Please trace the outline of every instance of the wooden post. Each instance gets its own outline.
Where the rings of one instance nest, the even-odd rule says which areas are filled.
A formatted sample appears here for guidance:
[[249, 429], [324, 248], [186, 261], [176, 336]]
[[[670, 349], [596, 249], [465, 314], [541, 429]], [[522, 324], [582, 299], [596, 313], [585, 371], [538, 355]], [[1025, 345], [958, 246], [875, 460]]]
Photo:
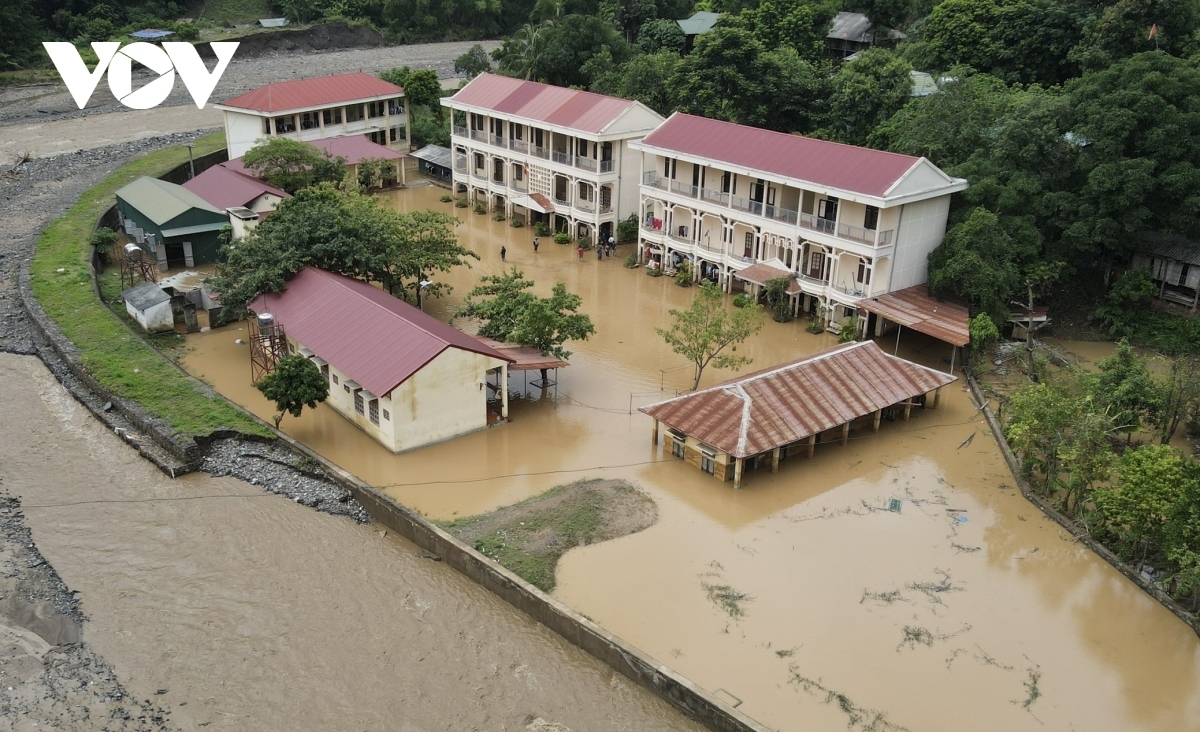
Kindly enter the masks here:
[[847, 443], [850, 427], [850, 422], [848, 422], [843, 425], [841, 443], [844, 447]]
[[878, 432], [880, 427], [882, 414], [882, 409], [875, 411], [873, 423], [873, 432]]
[[908, 421], [910, 417], [911, 407], [912, 406], [911, 401], [905, 403], [903, 415], [903, 420]]
[[653, 419], [652, 438], [652, 445], [656, 447], [659, 443], [659, 422], [656, 418], [654, 421]]
[[936, 409], [938, 406], [940, 398], [940, 391], [941, 387], [939, 387], [934, 390], [934, 396], [933, 400], [932, 405], [929, 409]]
[[817, 436], [818, 435], [814, 434], [809, 437], [808, 444], [807, 458], [811, 459], [814, 457], [816, 440]]
[[735, 491], [740, 489], [744, 459], [739, 457], [735, 459], [734, 487]]
[[772, 457], [772, 473], [778, 473], [779, 465], [781, 457], [782, 447], [776, 447], [773, 452]]

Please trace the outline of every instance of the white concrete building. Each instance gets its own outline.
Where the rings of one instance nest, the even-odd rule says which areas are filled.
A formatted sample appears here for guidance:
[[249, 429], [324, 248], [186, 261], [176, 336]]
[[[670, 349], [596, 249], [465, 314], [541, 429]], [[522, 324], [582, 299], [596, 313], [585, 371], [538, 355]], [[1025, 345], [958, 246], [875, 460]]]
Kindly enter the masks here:
[[951, 195], [968, 187], [965, 180], [952, 178], [925, 159], [786, 134], [677, 113], [633, 147], [642, 153], [640, 256], [669, 270], [684, 259], [694, 262], [694, 275], [717, 282], [729, 293], [741, 282], [748, 290], [776, 277], [790, 277], [795, 309], [813, 313], [824, 306], [832, 326], [853, 315], [859, 299], [923, 284], [927, 278], [927, 257], [944, 236]]
[[364, 134], [373, 142], [406, 153], [410, 146], [409, 111], [402, 88], [365, 73], [356, 73], [272, 83], [213, 106], [223, 112], [229, 159], [241, 157], [260, 140], [278, 136], [307, 141]]
[[441, 104], [453, 110], [454, 185], [457, 191], [466, 193], [472, 203], [483, 203], [490, 209], [549, 223], [555, 230], [593, 239], [615, 235], [616, 221], [637, 212], [641, 154], [629, 147], [662, 123], [662, 117], [639, 102], [484, 73]]

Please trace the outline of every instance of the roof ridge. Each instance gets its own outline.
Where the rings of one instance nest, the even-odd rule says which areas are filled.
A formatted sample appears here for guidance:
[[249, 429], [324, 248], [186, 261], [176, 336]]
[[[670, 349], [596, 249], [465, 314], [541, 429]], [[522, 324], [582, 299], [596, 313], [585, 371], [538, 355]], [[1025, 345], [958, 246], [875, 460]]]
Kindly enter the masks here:
[[[782, 137], [782, 138], [808, 140], [816, 143], [840, 146], [857, 150], [865, 150], [881, 154], [920, 161], [922, 157], [864, 146], [850, 144], [803, 135], [780, 132], [775, 130], [705, 117], [677, 111], [678, 116], [708, 121], [725, 125], [731, 125]], [[666, 125], [665, 121], [659, 128]]]
[[[324, 276], [328, 275], [332, 282], [354, 295], [389, 314], [403, 319], [411, 325], [444, 344], [448, 347], [454, 344], [420, 324], [390, 309], [373, 299], [368, 297], [351, 287], [350, 282], [362, 283], [370, 287], [375, 287], [370, 283], [309, 265], [305, 268], [310, 268]], [[411, 308], [411, 304], [389, 293], [385, 293]], [[432, 317], [414, 308], [412, 309], [432, 319]], [[379, 292], [386, 292], [379, 288]]]

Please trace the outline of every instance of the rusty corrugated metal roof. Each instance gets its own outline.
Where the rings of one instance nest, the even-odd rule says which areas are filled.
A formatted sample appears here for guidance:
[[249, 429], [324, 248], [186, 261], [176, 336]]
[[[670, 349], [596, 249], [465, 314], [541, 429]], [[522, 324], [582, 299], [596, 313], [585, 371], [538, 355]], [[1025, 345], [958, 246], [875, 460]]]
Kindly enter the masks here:
[[530, 370], [553, 369], [569, 366], [569, 362], [559, 359], [553, 355], [544, 355], [536, 348], [522, 346], [518, 344], [498, 341], [490, 338], [478, 337], [479, 341], [512, 359], [508, 371], [525, 371]]
[[221, 103], [218, 107], [229, 107], [267, 113], [277, 113], [382, 97], [403, 95], [404, 89], [362, 71], [345, 74], [271, 83]]
[[880, 296], [862, 299], [856, 304], [859, 309], [876, 314], [894, 322], [955, 346], [966, 346], [969, 342], [969, 312], [965, 306], [952, 302], [940, 301], [929, 295], [927, 285], [917, 285]]
[[384, 396], [405, 381], [447, 348], [454, 347], [510, 362], [511, 358], [368, 283], [312, 267], [305, 267], [289, 282], [285, 292], [261, 295], [249, 305], [256, 314], [271, 313], [292, 339], [299, 342], [375, 395]]
[[643, 140], [642, 144], [668, 154], [674, 152], [696, 156], [834, 189], [882, 197], [922, 159], [916, 157], [783, 133], [676, 112]]
[[886, 354], [875, 342], [867, 341], [842, 345], [709, 388], [638, 409], [672, 428], [735, 457], [748, 457], [795, 442], [956, 381], [956, 377]]
[[570, 129], [591, 133], [600, 133], [636, 103], [629, 100], [487, 73], [478, 76], [452, 97], [452, 101], [478, 108], [530, 119]]

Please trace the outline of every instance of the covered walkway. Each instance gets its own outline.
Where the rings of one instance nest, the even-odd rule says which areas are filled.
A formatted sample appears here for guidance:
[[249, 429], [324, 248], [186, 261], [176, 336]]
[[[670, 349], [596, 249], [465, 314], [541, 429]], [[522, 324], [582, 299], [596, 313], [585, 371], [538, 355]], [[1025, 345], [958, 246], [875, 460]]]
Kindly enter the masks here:
[[929, 294], [927, 285], [923, 284], [879, 296], [861, 299], [856, 305], [860, 313], [860, 320], [863, 334], [882, 335], [889, 321], [897, 325], [896, 353], [898, 352], [900, 335], [905, 327], [925, 334], [951, 345], [950, 371], [953, 372], [957, 349], [969, 344], [969, 314], [967, 308], [961, 304], [938, 300]]

